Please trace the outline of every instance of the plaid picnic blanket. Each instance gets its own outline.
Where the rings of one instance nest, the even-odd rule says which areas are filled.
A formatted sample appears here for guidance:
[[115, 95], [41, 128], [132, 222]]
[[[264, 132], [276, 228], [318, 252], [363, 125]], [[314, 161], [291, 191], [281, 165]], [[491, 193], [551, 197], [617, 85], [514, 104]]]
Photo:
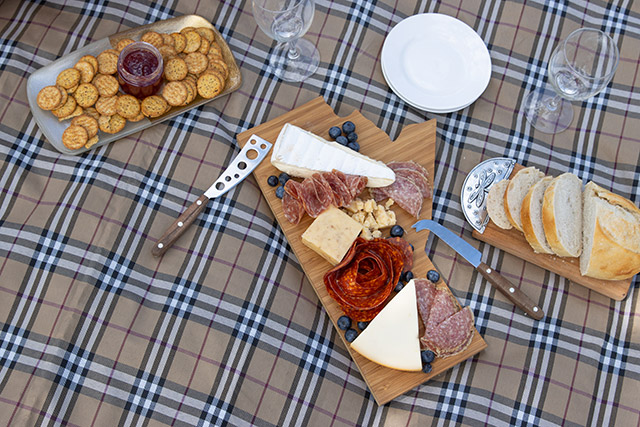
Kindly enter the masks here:
[[[321, 52], [321, 68], [301, 85], [278, 81], [268, 69], [267, 57], [275, 43], [257, 28], [249, 1], [190, 1], [28, 2], [6, 0], [0, 4], [0, 356], [0, 424], [7, 425], [366, 425], [486, 424], [491, 425], [638, 425], [640, 421], [640, 335], [639, 282], [636, 278], [620, 303], [473, 239], [461, 211], [459, 193], [467, 171], [486, 158], [505, 156], [555, 175], [568, 171], [640, 203], [640, 4], [631, 2], [343, 1], [317, 1], [313, 23], [306, 36]], [[252, 176], [226, 195], [212, 201], [184, 237], [161, 260], [151, 257], [151, 243], [215, 178], [238, 151], [234, 135], [294, 108], [320, 95], [342, 116], [357, 109], [393, 138], [408, 124], [436, 118], [438, 129], [433, 217], [480, 248], [486, 261], [541, 304], [547, 315], [540, 323], [525, 317], [443, 243], [429, 239], [426, 250], [460, 302], [471, 307], [488, 348], [471, 359], [380, 407], [376, 404], [308, 282]], [[242, 71], [243, 86], [234, 93], [104, 147], [76, 156], [61, 154], [44, 137], [30, 113], [25, 86], [30, 73], [87, 44], [129, 28], [185, 14], [199, 14], [214, 24], [229, 44]], [[385, 36], [403, 18], [426, 11], [454, 16], [471, 26], [487, 44], [493, 65], [491, 83], [472, 106], [450, 114], [430, 114], [410, 107], [391, 91], [380, 70], [380, 55]], [[546, 82], [546, 63], [558, 41], [583, 25], [609, 32], [620, 48], [620, 64], [612, 83], [598, 95], [574, 106], [576, 116], [569, 130], [553, 136], [534, 131], [518, 109], [524, 94]]]

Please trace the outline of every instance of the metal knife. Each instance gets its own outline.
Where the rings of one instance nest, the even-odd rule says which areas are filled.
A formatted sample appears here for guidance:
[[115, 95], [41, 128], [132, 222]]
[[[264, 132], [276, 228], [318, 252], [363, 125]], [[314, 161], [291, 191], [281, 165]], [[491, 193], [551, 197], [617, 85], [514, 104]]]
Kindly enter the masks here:
[[506, 279], [496, 271], [481, 261], [481, 252], [476, 249], [463, 239], [435, 221], [429, 220], [421, 220], [411, 226], [417, 231], [421, 231], [427, 229], [431, 231], [447, 244], [466, 260], [491, 284], [501, 292], [513, 303], [534, 319], [539, 320], [544, 317], [544, 313], [540, 307], [518, 288], [513, 285]]
[[265, 158], [273, 144], [254, 134], [249, 139], [243, 148], [217, 180], [174, 221], [155, 244], [152, 249], [152, 254], [157, 257], [162, 256], [171, 246], [185, 231], [188, 227], [204, 209], [208, 200], [221, 196], [233, 188], [250, 174], [260, 163]]

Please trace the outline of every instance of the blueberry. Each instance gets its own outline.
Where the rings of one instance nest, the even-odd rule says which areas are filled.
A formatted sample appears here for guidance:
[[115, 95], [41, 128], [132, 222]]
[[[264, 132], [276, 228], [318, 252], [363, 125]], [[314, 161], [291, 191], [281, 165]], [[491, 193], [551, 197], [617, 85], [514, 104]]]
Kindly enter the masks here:
[[404, 229], [399, 225], [395, 225], [391, 228], [390, 232], [390, 236], [393, 237], [402, 237], [404, 234]]
[[342, 330], [345, 330], [351, 327], [352, 322], [350, 317], [343, 315], [338, 319], [337, 323], [338, 327]]
[[340, 128], [336, 126], [334, 126], [329, 129], [329, 135], [332, 139], [336, 140], [340, 135], [341, 137], [342, 132]]
[[413, 275], [412, 271], [408, 271], [402, 274], [403, 281], [408, 282], [414, 278], [414, 273]]
[[439, 281], [440, 277], [439, 273], [435, 270], [429, 270], [427, 274], [427, 279], [432, 282], [435, 283]]
[[356, 330], [354, 329], [347, 329], [345, 333], [345, 338], [347, 342], [353, 342], [356, 338], [358, 334]]
[[283, 185], [290, 179], [290, 177], [287, 173], [283, 172], [278, 176], [279, 183]]
[[350, 121], [347, 121], [343, 123], [342, 127], [342, 131], [346, 134], [348, 134], [355, 131], [355, 127], [356, 128], [354, 123]]
[[275, 192], [276, 197], [277, 197], [280, 199], [282, 199], [284, 195], [284, 187], [285, 186], [282, 185], [278, 186]]
[[425, 350], [421, 351], [421, 359], [423, 364], [429, 364], [434, 361], [435, 357], [435, 355], [433, 351], [429, 350]]
[[432, 371], [432, 367], [431, 364], [428, 363], [423, 366], [422, 372], [427, 374], [431, 372]]
[[354, 142], [348, 142], [347, 147], [357, 152], [359, 152], [360, 148], [360, 146], [357, 142], [353, 141]]
[[346, 147], [349, 142], [348, 140], [345, 136], [341, 135], [336, 138], [336, 142], [337, 142], [342, 145]]
[[353, 142], [357, 141], [358, 137], [357, 133], [353, 132], [350, 133], [346, 135], [346, 136], [349, 142]]
[[267, 181], [269, 186], [273, 187], [277, 186], [279, 182], [278, 177], [274, 175], [270, 175], [272, 176], [269, 176]]
[[357, 324], [358, 328], [362, 331], [363, 330], [368, 326], [369, 322], [365, 321], [359, 321], [361, 322], [357, 322]]
[[394, 289], [396, 292], [400, 292], [403, 289], [404, 285], [400, 280], [396, 285]]

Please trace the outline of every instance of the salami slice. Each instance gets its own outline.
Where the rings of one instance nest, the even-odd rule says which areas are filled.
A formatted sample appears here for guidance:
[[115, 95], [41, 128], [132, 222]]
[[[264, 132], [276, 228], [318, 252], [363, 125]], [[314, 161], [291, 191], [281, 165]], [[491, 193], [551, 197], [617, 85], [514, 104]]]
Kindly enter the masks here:
[[422, 321], [425, 326], [428, 324], [429, 314], [436, 292], [435, 285], [430, 281], [426, 279], [414, 279], [416, 291], [417, 302], [418, 308]]
[[315, 184], [316, 193], [318, 198], [322, 205], [322, 211], [326, 210], [330, 206], [334, 203], [334, 198], [333, 193], [330, 186], [320, 173], [314, 173], [309, 179], [313, 180]]
[[386, 239], [399, 248], [404, 256], [404, 263], [403, 272], [412, 270], [413, 266], [413, 248], [411, 244], [404, 239], [400, 237], [394, 237]]
[[351, 197], [349, 189], [346, 186], [345, 182], [340, 179], [334, 172], [324, 172], [322, 175], [330, 187], [333, 193], [334, 201], [335, 206], [340, 207], [348, 206], [351, 200]]
[[429, 172], [421, 165], [413, 161], [402, 162], [398, 161], [394, 161], [387, 164], [388, 167], [395, 171], [397, 167], [398, 168], [403, 168], [410, 169], [414, 170], [422, 175], [429, 181]]
[[421, 338], [422, 343], [440, 357], [447, 357], [464, 351], [472, 340], [474, 328], [474, 315], [468, 306], [450, 316], [442, 322], [430, 333]]
[[437, 289], [436, 293], [434, 296], [432, 305], [429, 314], [428, 321], [425, 325], [425, 336], [429, 336], [430, 332], [439, 326], [439, 324], [459, 310], [452, 297], [448, 291], [444, 289]]
[[422, 206], [423, 198], [419, 188], [413, 181], [405, 177], [396, 175], [396, 179], [393, 184], [386, 187], [378, 188], [383, 192], [403, 209], [413, 216], [419, 218], [420, 213]]
[[299, 190], [299, 199], [302, 203], [305, 211], [313, 218], [317, 217], [325, 208], [323, 202], [319, 199], [317, 194], [315, 180], [307, 178], [303, 181]]
[[305, 212], [304, 208], [301, 202], [285, 190], [282, 200], [282, 204], [283, 212], [285, 217], [290, 223], [294, 224], [298, 224]]
[[346, 183], [351, 193], [352, 199], [356, 197], [363, 191], [366, 186], [368, 181], [367, 177], [355, 175], [346, 175]]
[[406, 178], [412, 181], [420, 190], [423, 198], [430, 198], [432, 195], [432, 190], [428, 180], [425, 176], [413, 169], [403, 168], [397, 168], [393, 170], [396, 174], [396, 177], [399, 176]]
[[298, 200], [300, 200], [301, 196], [300, 196], [302, 184], [292, 179], [290, 179], [285, 182], [284, 188], [285, 192], [289, 194], [294, 198]]

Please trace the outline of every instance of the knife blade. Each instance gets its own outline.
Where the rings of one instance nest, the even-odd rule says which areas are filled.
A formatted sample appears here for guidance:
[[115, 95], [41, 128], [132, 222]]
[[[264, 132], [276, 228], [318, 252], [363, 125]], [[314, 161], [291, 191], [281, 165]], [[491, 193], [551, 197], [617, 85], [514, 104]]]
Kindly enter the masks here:
[[249, 139], [243, 148], [215, 182], [197, 199], [172, 223], [154, 245], [152, 249], [152, 254], [157, 257], [162, 256], [185, 231], [205, 208], [207, 202], [228, 192], [247, 177], [260, 163], [270, 151], [272, 144], [264, 139], [254, 134]]
[[411, 226], [419, 232], [426, 229], [431, 231], [453, 249], [466, 260], [492, 285], [502, 293], [513, 303], [534, 319], [539, 320], [544, 317], [544, 313], [540, 307], [534, 302], [523, 292], [512, 284], [498, 272], [482, 262], [482, 255], [479, 251], [463, 239], [435, 221], [431, 220], [420, 220]]

